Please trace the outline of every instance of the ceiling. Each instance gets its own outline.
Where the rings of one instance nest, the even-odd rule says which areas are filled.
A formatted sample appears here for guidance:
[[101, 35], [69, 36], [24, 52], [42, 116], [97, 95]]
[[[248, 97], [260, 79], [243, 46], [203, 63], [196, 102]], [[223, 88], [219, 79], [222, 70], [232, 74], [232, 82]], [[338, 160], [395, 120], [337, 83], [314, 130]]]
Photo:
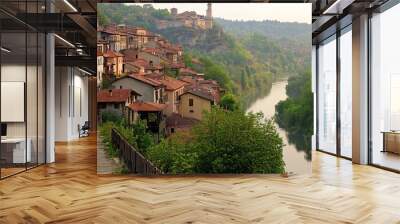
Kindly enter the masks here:
[[1, 0], [0, 11], [0, 22], [2, 33], [3, 45], [12, 50], [10, 57], [14, 55], [16, 59], [20, 56], [32, 53], [36, 50], [36, 46], [29, 44], [25, 53], [25, 36], [20, 33], [27, 33], [26, 37], [28, 41], [35, 36], [29, 33], [40, 33], [49, 32], [57, 34], [55, 42], [56, 65], [61, 65], [78, 66], [92, 73], [96, 74], [96, 37], [97, 17], [96, 0], [37, 0], [33, 1], [19, 0]]
[[335, 33], [336, 31], [341, 29], [352, 23], [352, 19], [364, 13], [372, 12], [390, 0], [309, 0], [306, 2], [312, 3], [312, 31], [313, 43], [315, 44], [325, 39]]

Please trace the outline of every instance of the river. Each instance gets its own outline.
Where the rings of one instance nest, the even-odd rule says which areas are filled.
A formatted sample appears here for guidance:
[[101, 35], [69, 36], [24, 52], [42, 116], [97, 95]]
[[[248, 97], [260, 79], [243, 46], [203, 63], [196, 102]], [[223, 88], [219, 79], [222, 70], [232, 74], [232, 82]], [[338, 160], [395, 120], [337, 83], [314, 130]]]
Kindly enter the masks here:
[[[283, 155], [285, 163], [285, 167], [286, 171], [290, 173], [302, 174], [311, 173], [311, 161], [307, 161], [305, 157], [305, 151], [297, 150], [295, 145], [288, 143], [288, 139], [286, 131], [280, 129], [278, 125], [276, 125], [278, 132], [282, 138], [285, 145], [283, 149]], [[246, 112], [263, 112], [266, 118], [270, 118], [274, 116], [275, 112], [275, 105], [282, 100], [287, 99], [286, 90], [287, 80], [284, 81], [279, 81], [272, 84], [272, 88], [268, 95], [255, 101], [249, 108]]]

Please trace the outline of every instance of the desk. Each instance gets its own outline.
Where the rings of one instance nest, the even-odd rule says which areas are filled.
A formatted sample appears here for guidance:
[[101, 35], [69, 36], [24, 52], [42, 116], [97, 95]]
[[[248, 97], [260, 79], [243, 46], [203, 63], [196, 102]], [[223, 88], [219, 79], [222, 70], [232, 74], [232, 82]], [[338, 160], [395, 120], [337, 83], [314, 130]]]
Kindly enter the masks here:
[[383, 151], [381, 152], [390, 152], [398, 154], [400, 154], [400, 131], [395, 131], [397, 132], [391, 131], [385, 131], [387, 132], [382, 132], [383, 134]]
[[[7, 138], [5, 139], [1, 139], [1, 151], [2, 149], [1, 155], [1, 159], [5, 159], [5, 163], [19, 164], [29, 162], [31, 162], [31, 156], [32, 158], [31, 151], [31, 139], [28, 138], [25, 142], [25, 138]], [[26, 141], [28, 143], [25, 152], [25, 149]]]

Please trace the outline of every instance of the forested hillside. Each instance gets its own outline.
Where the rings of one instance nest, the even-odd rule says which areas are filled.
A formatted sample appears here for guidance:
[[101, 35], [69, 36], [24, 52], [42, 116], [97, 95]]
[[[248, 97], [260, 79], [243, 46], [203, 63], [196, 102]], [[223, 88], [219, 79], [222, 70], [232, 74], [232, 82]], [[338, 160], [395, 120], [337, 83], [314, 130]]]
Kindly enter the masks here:
[[[268, 93], [272, 83], [276, 79], [284, 78], [295, 75], [306, 67], [310, 61], [310, 51], [306, 49], [311, 45], [304, 42], [307, 31], [303, 31], [311, 25], [271, 22], [266, 24], [273, 28], [264, 29], [265, 23], [254, 23], [255, 28], [248, 28], [243, 32], [238, 32], [239, 28], [234, 28], [235, 24], [239, 27], [250, 26], [246, 22], [230, 21], [218, 19], [214, 21], [214, 29], [204, 30], [182, 27], [174, 27], [158, 30], [155, 25], [156, 20], [170, 20], [171, 16], [168, 10], [159, 10], [147, 5], [143, 7], [134, 5], [112, 4], [99, 4], [98, 8], [100, 25], [111, 23], [124, 24], [143, 27], [151, 31], [162, 35], [173, 43], [181, 44], [184, 48], [185, 61], [187, 66], [195, 68], [199, 72], [205, 73], [206, 77], [218, 80], [220, 84], [239, 98], [243, 108], [247, 108], [254, 100]], [[271, 38], [277, 33], [282, 33], [281, 38]], [[293, 32], [287, 31], [289, 26], [294, 27]], [[201, 64], [191, 63], [198, 60]], [[294, 37], [289, 39], [288, 35]], [[292, 39], [296, 37], [300, 39]]]
[[259, 33], [269, 38], [278, 40], [281, 39], [296, 39], [300, 41], [310, 41], [311, 29], [311, 25], [305, 23], [287, 22], [271, 21], [267, 20], [263, 21], [237, 21], [227, 20], [219, 18], [214, 18], [214, 22], [215, 21], [223, 27], [226, 32], [233, 33], [237, 35], [246, 35], [250, 33]]

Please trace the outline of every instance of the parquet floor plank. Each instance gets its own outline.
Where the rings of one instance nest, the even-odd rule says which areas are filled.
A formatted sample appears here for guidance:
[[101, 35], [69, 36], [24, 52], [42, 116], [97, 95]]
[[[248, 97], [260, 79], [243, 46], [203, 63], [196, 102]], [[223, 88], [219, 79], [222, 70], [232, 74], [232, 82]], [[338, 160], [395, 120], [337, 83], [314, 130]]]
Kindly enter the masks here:
[[348, 161], [317, 152], [313, 153], [313, 175], [296, 175], [286, 178], [276, 175], [223, 175], [174, 177], [100, 176], [96, 175], [96, 138], [90, 137], [66, 144], [57, 144], [56, 163], [42, 166], [18, 175], [0, 181], [0, 223], [161, 223], [313, 223], [400, 223], [400, 175], [372, 167], [355, 165]]

